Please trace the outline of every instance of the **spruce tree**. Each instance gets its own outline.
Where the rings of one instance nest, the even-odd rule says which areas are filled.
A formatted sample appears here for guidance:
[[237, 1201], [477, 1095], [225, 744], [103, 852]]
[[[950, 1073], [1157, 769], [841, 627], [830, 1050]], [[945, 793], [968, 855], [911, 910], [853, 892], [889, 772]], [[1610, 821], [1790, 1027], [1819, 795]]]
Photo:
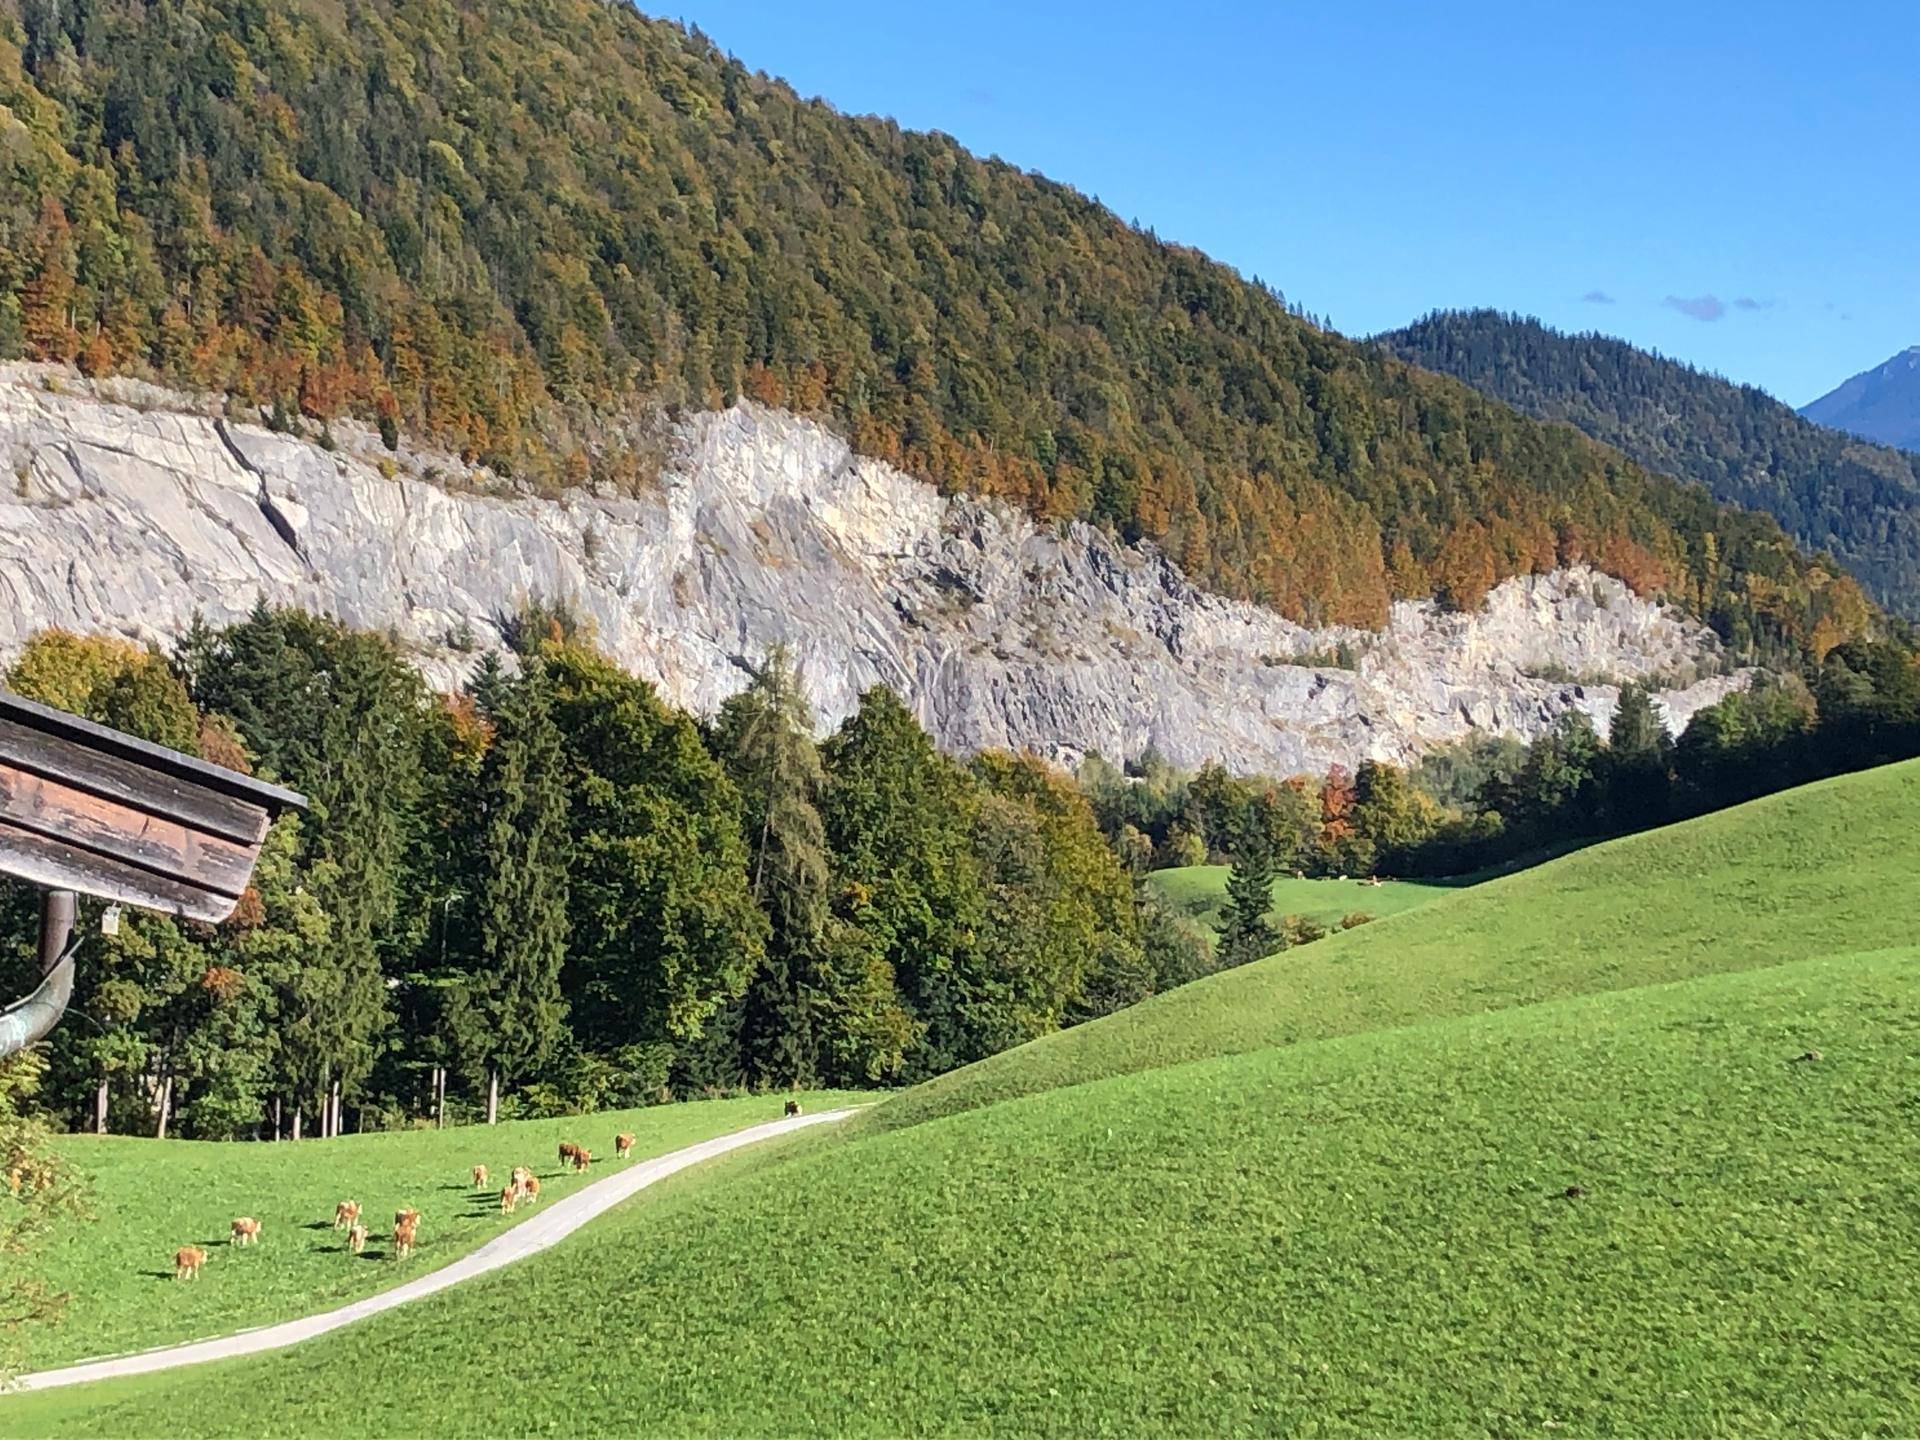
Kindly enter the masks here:
[[483, 1056], [488, 1074], [488, 1123], [495, 1121], [500, 1081], [524, 1082], [551, 1056], [563, 1036], [566, 1011], [560, 980], [568, 942], [568, 800], [560, 736], [551, 714], [543, 670], [538, 660], [527, 660], [521, 678], [506, 690], [492, 718], [497, 730], [479, 790], [483, 811], [476, 914], [477, 970], [472, 980], [476, 1011], [484, 1017]]
[[1671, 801], [1672, 741], [1654, 705], [1651, 687], [1635, 682], [1622, 687], [1610, 726], [1603, 775], [1603, 821], [1606, 829], [1634, 829], [1657, 823], [1666, 817]]
[[1645, 683], [1633, 682], [1621, 688], [1608, 733], [1608, 748], [1617, 756], [1663, 755], [1669, 748], [1671, 743], [1666, 729], [1654, 705], [1652, 688]]
[[824, 960], [831, 879], [825, 828], [817, 803], [824, 775], [811, 731], [811, 718], [795, 671], [784, 649], [776, 646], [756, 670], [749, 687], [725, 702], [713, 728], [714, 746], [741, 791], [752, 893], [771, 927], [765, 959], [747, 988], [742, 1019], [742, 1043], [748, 1071], [760, 1084], [809, 1086], [820, 1078], [821, 1040], [818, 1030], [824, 1000], [817, 972]]
[[1219, 951], [1222, 966], [1230, 967], [1244, 964], [1270, 954], [1282, 947], [1282, 937], [1268, 921], [1274, 875], [1271, 845], [1263, 836], [1248, 835], [1235, 859], [1227, 884], [1227, 916]]

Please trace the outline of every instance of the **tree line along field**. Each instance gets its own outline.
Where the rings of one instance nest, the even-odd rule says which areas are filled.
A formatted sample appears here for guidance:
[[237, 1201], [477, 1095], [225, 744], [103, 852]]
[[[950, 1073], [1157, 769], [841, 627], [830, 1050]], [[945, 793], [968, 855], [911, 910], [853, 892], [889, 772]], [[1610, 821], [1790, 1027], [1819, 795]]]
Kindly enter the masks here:
[[[271, 1145], [83, 1136], [60, 1137], [57, 1151], [82, 1179], [89, 1220], [58, 1226], [51, 1244], [27, 1257], [28, 1276], [70, 1296], [57, 1323], [24, 1328], [22, 1365], [40, 1369], [268, 1324], [332, 1308], [439, 1267], [539, 1211], [534, 1205], [503, 1215], [499, 1195], [515, 1164], [525, 1164], [541, 1178], [540, 1207], [626, 1165], [779, 1116], [782, 1097], [758, 1096], [479, 1127], [391, 1132]], [[395, 1262], [391, 1254], [391, 1216], [402, 1207], [422, 1210], [421, 1240], [409, 1261]], [[363, 1255], [348, 1254], [344, 1232], [331, 1224], [338, 1202], [360, 1201], [370, 1237]], [[175, 1284], [171, 1256], [183, 1245], [203, 1246], [211, 1257], [195, 1284]], [[586, 1174], [575, 1174], [557, 1164], [557, 1147], [563, 1139], [582, 1144], [594, 1157]], [[229, 1246], [229, 1224], [241, 1215], [262, 1221], [260, 1241], [244, 1249]], [[830, 1109], [857, 1097], [823, 1091], [797, 1095], [805, 1109]], [[616, 1160], [613, 1137], [625, 1131], [636, 1136], [632, 1160]], [[475, 1189], [470, 1171], [482, 1163], [490, 1170], [488, 1189]]]
[[[532, 600], [507, 626], [513, 661], [489, 652], [459, 691], [435, 696], [391, 639], [294, 610], [265, 609], [217, 632], [198, 626], [169, 654], [53, 629], [32, 637], [5, 679], [15, 692], [305, 792], [312, 807], [275, 824], [236, 915], [212, 931], [141, 914], [108, 938], [86, 925], [71, 1023], [54, 1032], [30, 1110], [58, 1127], [213, 1139], [311, 1132], [330, 1110], [358, 1130], [407, 1126], [442, 1088], [452, 1114], [560, 1115], [740, 1089], [902, 1087], [1345, 925], [1389, 915], [1419, 894], [1408, 877], [1478, 878], [1560, 848], [1720, 808], [1760, 793], [1920, 752], [1920, 666], [1895, 643], [1839, 646], [1810, 668], [1733, 692], [1669, 737], [1647, 685], [1624, 685], [1605, 737], [1577, 710], [1529, 744], [1487, 736], [1430, 753], [1409, 769], [1373, 760], [1317, 776], [1233, 776], [1215, 764], [1187, 773], [1148, 751], [1123, 768], [1089, 755], [1071, 776], [1030, 756], [942, 754], [901, 697], [876, 685], [834, 734], [818, 739], [789, 662], [768, 654], [747, 687], [706, 720], [676, 709], [601, 653], [565, 606]], [[22, 991], [37, 976], [32, 895], [0, 882], [0, 990]], [[1218, 944], [1195, 919], [1211, 907], [1209, 871], [1171, 871], [1210, 859], [1235, 863]], [[1333, 877], [1385, 873], [1397, 883], [1348, 887]]]
[[[1920, 1148], [1909, 1114], [1920, 1079], [1920, 924], [1895, 897], [1916, 860], [1920, 765], [1904, 764], [1792, 791], [1718, 815], [1596, 847], [1182, 989], [901, 1094], [847, 1125], [676, 1177], [545, 1256], [278, 1358], [0, 1402], [0, 1434], [479, 1434], [512, 1412], [535, 1428], [655, 1433], [1167, 1433], [1704, 1434], [1900, 1433], [1920, 1411], [1908, 1337], [1919, 1318], [1920, 1211], [1904, 1201]], [[364, 1367], [365, 1356], [405, 1353], [407, 1364]]]

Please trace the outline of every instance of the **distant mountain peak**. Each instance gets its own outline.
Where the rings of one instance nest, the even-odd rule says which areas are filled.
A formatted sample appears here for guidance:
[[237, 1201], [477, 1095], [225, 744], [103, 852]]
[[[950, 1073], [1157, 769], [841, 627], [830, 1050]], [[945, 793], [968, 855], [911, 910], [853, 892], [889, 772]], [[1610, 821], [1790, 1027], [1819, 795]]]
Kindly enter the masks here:
[[1880, 365], [1859, 374], [1803, 408], [1800, 413], [1810, 420], [1877, 442], [1920, 452], [1920, 344], [1899, 352]]

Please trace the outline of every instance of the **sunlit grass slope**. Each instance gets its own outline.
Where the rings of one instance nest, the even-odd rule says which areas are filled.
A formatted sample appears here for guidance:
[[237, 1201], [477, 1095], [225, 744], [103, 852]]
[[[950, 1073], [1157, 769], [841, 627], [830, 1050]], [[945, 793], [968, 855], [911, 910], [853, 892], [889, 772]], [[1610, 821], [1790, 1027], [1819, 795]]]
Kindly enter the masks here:
[[[31, 1369], [211, 1335], [312, 1313], [389, 1286], [450, 1261], [534, 1212], [501, 1215], [497, 1193], [518, 1163], [541, 1175], [543, 1204], [608, 1173], [614, 1165], [614, 1136], [626, 1130], [636, 1134], [636, 1158], [649, 1157], [780, 1116], [784, 1097], [757, 1097], [440, 1131], [423, 1130], [278, 1144], [220, 1144], [84, 1136], [64, 1137], [59, 1146], [88, 1181], [90, 1222], [66, 1225], [34, 1266], [40, 1279], [71, 1296], [61, 1324], [25, 1331]], [[349, 1255], [331, 1221], [337, 1202], [361, 1201], [372, 1236], [364, 1256]], [[393, 1263], [387, 1240], [395, 1210], [422, 1209], [421, 1242], [412, 1260]], [[177, 1285], [171, 1278], [171, 1255], [187, 1243], [207, 1247], [211, 1259], [197, 1282]], [[562, 1138], [586, 1145], [596, 1159], [584, 1179], [562, 1172], [555, 1153]], [[263, 1221], [261, 1241], [237, 1250], [227, 1245], [231, 1220], [244, 1214]], [[489, 1166], [493, 1189], [476, 1194], [469, 1173], [476, 1163]], [[859, 1097], [801, 1096], [810, 1110]]]
[[1920, 943], [1915, 875], [1920, 872], [1920, 762], [1908, 762], [1788, 791], [1719, 814], [1597, 846], [1444, 897], [1419, 908], [1172, 991], [1116, 1015], [1042, 1039], [931, 1081], [888, 1101], [857, 1123], [886, 1128], [1116, 1073], [1593, 992], [1785, 963], [1810, 956]]
[[[1430, 882], [1393, 881], [1371, 886], [1352, 879], [1281, 877], [1273, 882], [1272, 918], [1298, 915], [1330, 929], [1357, 912], [1376, 919], [1414, 909], [1457, 888]], [[1180, 913], [1218, 925], [1226, 899], [1226, 884], [1231, 868], [1223, 865], [1200, 865], [1156, 871], [1148, 876], [1148, 882], [1161, 891]]]
[[575, 1434], [1123, 1434], [1772, 1435], [1910, 1433], [1920, 1408], [1911, 1337], [1920, 1330], [1920, 1211], [1911, 1194], [1920, 1165], [1920, 951], [1831, 958], [1373, 1032], [1106, 1079], [901, 1130], [799, 1145], [642, 1200], [527, 1265], [289, 1353], [122, 1387], [0, 1401], [0, 1433], [70, 1435], [197, 1434], [263, 1436]]

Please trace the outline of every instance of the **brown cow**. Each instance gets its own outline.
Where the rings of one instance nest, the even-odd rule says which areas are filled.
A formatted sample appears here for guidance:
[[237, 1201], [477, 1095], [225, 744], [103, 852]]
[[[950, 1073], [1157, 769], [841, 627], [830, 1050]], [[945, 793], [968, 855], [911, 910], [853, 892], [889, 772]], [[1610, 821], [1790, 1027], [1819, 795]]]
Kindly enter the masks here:
[[521, 1192], [519, 1186], [510, 1184], [502, 1189], [500, 1196], [500, 1206], [502, 1213], [514, 1213]]
[[361, 1208], [359, 1202], [351, 1200], [343, 1200], [337, 1204], [333, 1228], [350, 1228], [360, 1220]]
[[481, 1164], [472, 1167], [472, 1181], [474, 1190], [483, 1190], [488, 1188], [488, 1180], [489, 1174], [487, 1165]]
[[233, 1220], [231, 1228], [232, 1236], [231, 1243], [236, 1246], [245, 1246], [257, 1243], [262, 1225], [257, 1219], [250, 1217], [239, 1217]]
[[631, 1158], [636, 1136], [632, 1133], [623, 1133], [616, 1136], [616, 1157], [623, 1160]]
[[512, 1181], [515, 1186], [523, 1190], [526, 1188], [527, 1181], [534, 1177], [531, 1168], [523, 1166], [515, 1166], [512, 1173]]
[[587, 1170], [591, 1161], [591, 1152], [585, 1148], [575, 1146], [573, 1169], [577, 1172], [583, 1172]]
[[788, 1099], [785, 1104], [785, 1115], [789, 1117], [799, 1117], [802, 1113], [801, 1103], [794, 1099]]
[[540, 1188], [540, 1182], [537, 1176], [528, 1174], [519, 1188], [522, 1197], [530, 1204], [538, 1203]]
[[187, 1246], [177, 1250], [174, 1259], [176, 1280], [191, 1280], [196, 1278], [208, 1258], [205, 1250], [195, 1246]]
[[364, 1223], [356, 1220], [348, 1231], [347, 1245], [350, 1252], [356, 1254], [362, 1253], [364, 1249], [368, 1235], [367, 1229]]
[[393, 1259], [404, 1260], [410, 1255], [416, 1243], [418, 1218], [416, 1212], [413, 1218], [397, 1222], [393, 1235]]
[[563, 1168], [570, 1165], [574, 1168], [578, 1168], [578, 1156], [581, 1152], [581, 1148], [574, 1142], [560, 1142], [558, 1149], [558, 1159]]

